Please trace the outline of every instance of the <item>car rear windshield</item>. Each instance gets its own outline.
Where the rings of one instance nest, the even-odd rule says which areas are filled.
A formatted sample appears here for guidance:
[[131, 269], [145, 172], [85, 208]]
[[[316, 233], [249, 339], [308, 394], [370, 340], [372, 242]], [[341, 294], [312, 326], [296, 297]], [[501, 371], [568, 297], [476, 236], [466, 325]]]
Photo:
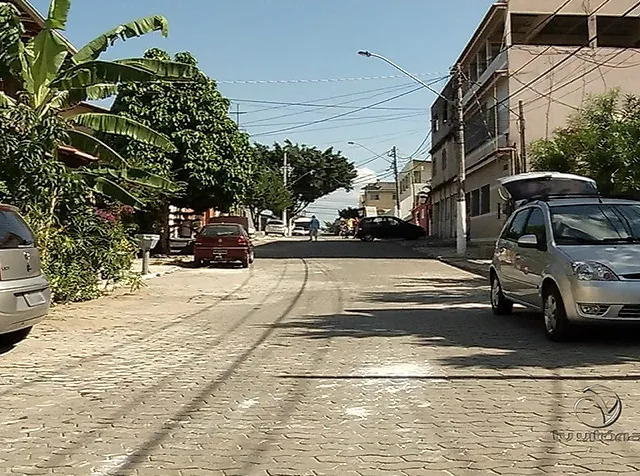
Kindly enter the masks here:
[[551, 206], [551, 217], [554, 239], [559, 244], [577, 245], [584, 244], [629, 243], [640, 243], [640, 203], [637, 204], [593, 204], [558, 206]]
[[4, 209], [0, 208], [0, 249], [7, 249], [16, 248], [22, 246], [29, 246], [34, 244], [34, 238], [29, 228], [19, 215], [11, 210]]
[[266, 224], [271, 225], [284, 225], [284, 222], [280, 221], [277, 221], [273, 220], [275, 221], [270, 221]]
[[235, 225], [215, 225], [211, 226], [207, 226], [202, 230], [201, 235], [205, 237], [222, 236], [228, 236], [239, 235], [243, 234], [242, 231], [242, 227]]

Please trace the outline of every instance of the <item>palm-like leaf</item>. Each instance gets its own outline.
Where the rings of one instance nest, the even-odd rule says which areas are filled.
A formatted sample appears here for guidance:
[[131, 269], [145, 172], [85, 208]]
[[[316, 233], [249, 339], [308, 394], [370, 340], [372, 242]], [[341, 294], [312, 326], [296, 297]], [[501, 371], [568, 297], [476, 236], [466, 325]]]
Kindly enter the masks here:
[[157, 132], [141, 123], [127, 117], [110, 114], [96, 113], [85, 113], [75, 116], [73, 119], [76, 124], [101, 132], [110, 134], [126, 136], [144, 143], [158, 147], [168, 152], [175, 152], [176, 148], [167, 136]]
[[19, 11], [12, 3], [2, 2], [0, 5], [0, 77], [9, 74], [21, 79], [28, 91], [32, 90], [32, 83], [28, 61], [28, 53], [21, 38], [24, 33], [24, 27], [19, 17]]
[[148, 16], [132, 22], [121, 25], [93, 40], [84, 47], [73, 56], [73, 61], [77, 64], [96, 59], [119, 39], [124, 41], [130, 38], [137, 37], [155, 31], [161, 31], [165, 38], [168, 34], [168, 23], [165, 17], [161, 16]]
[[74, 88], [69, 90], [58, 92], [51, 100], [51, 107], [58, 109], [66, 109], [87, 100], [102, 100], [116, 95], [118, 91], [117, 85], [105, 84], [98, 84], [83, 88]]
[[132, 66], [144, 69], [159, 79], [164, 80], [190, 80], [194, 78], [198, 75], [199, 71], [196, 67], [182, 63], [177, 62], [143, 58], [131, 58], [113, 61], [114, 63]]
[[171, 180], [143, 169], [128, 167], [122, 171], [121, 177], [131, 182], [144, 186], [171, 192], [176, 192], [182, 189], [180, 185]]
[[51, 0], [50, 8], [46, 22], [46, 28], [62, 30], [66, 29], [66, 24], [71, 3], [71, 0]]
[[96, 192], [102, 194], [123, 204], [139, 209], [145, 205], [140, 200], [108, 177], [106, 173], [85, 170], [78, 172], [84, 178], [88, 185], [92, 187]]
[[76, 130], [69, 130], [67, 133], [69, 137], [69, 145], [98, 158], [105, 162], [113, 164], [122, 167], [126, 167], [127, 163], [125, 159], [112, 148], [92, 135]]
[[68, 47], [60, 37], [53, 30], [45, 28], [30, 42], [34, 56], [29, 59], [31, 75], [33, 80], [33, 87], [34, 103], [36, 108], [42, 107], [48, 98], [49, 100], [51, 83], [56, 77], [68, 54]]
[[52, 85], [57, 88], [62, 90], [81, 89], [100, 84], [118, 84], [122, 82], [142, 82], [156, 79], [153, 73], [134, 65], [121, 64], [117, 62], [99, 61], [91, 61], [76, 65], [70, 68], [54, 81]]

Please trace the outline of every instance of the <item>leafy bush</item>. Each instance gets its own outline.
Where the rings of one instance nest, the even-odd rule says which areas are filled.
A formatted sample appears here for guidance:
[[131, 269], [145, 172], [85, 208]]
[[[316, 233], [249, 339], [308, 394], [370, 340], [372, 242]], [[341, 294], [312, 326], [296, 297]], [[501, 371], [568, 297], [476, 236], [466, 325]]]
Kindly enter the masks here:
[[81, 301], [96, 298], [101, 294], [102, 284], [135, 278], [130, 271], [136, 249], [132, 236], [135, 231], [131, 221], [132, 208], [102, 203], [80, 176], [50, 153], [64, 139], [65, 121], [54, 113], [39, 117], [29, 107], [18, 105], [8, 109], [0, 109], [0, 202], [9, 203], [19, 208], [36, 234], [43, 267], [50, 280], [55, 301], [60, 302]]

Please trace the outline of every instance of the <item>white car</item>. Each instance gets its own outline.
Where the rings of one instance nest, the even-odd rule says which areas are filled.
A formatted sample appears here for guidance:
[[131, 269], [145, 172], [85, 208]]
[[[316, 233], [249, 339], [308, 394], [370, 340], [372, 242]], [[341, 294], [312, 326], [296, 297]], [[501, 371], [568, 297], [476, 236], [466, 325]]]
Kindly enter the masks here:
[[292, 235], [295, 236], [308, 236], [310, 235], [310, 231], [309, 229], [302, 226], [296, 226], [292, 231]]
[[265, 230], [265, 235], [277, 235], [286, 236], [286, 226], [284, 222], [280, 220], [269, 220], [266, 225]]

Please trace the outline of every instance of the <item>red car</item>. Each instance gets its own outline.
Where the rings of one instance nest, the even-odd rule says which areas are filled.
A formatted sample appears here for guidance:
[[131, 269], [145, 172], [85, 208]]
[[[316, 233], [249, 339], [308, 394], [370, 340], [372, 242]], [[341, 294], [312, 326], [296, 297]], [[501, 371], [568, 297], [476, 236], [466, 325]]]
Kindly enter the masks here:
[[194, 245], [194, 263], [198, 267], [205, 263], [218, 262], [240, 262], [244, 268], [248, 268], [250, 264], [254, 262], [254, 248], [249, 236], [245, 229], [240, 224], [227, 223], [207, 224], [196, 237]]

